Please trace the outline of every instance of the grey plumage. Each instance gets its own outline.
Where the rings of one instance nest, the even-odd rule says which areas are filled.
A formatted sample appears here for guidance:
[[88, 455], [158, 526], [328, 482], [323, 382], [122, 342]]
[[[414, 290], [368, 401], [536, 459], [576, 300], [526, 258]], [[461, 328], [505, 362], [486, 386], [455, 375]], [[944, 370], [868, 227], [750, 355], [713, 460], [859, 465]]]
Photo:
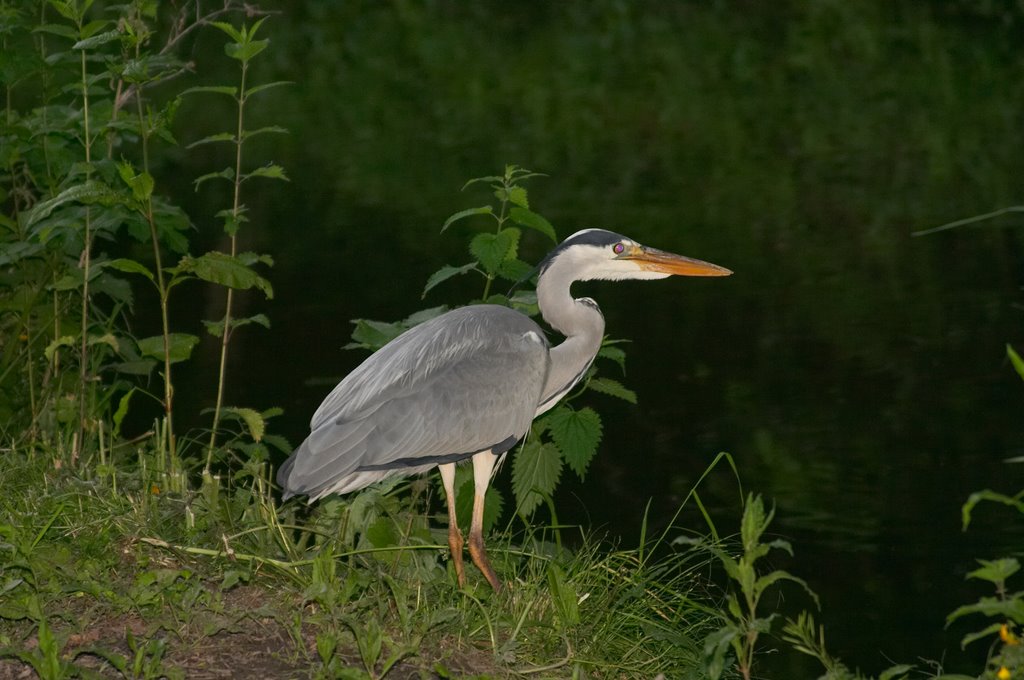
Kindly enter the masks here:
[[478, 305], [457, 309], [412, 328], [376, 352], [352, 372], [327, 397], [312, 418], [310, 435], [279, 472], [278, 479], [288, 495], [307, 494], [312, 500], [333, 492], [346, 493], [393, 474], [413, 474], [499, 446], [506, 450], [527, 433], [548, 374], [548, 345], [538, 324], [510, 308], [493, 305]]

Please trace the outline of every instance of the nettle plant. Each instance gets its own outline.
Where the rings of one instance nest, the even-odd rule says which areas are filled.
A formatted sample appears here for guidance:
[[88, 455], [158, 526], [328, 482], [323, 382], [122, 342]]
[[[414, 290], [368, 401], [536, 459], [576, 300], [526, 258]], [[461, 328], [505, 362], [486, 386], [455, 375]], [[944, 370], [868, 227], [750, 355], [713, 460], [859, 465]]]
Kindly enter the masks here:
[[[442, 233], [457, 222], [471, 218], [491, 224], [491, 229], [474, 234], [467, 245], [471, 261], [460, 265], [445, 265], [429, 277], [423, 292], [424, 299], [436, 286], [457, 276], [475, 274], [483, 280], [481, 297], [470, 302], [506, 305], [533, 317], [539, 315], [536, 296], [534, 267], [520, 258], [520, 245], [526, 230], [543, 235], [554, 247], [558, 242], [556, 231], [549, 221], [531, 209], [525, 181], [540, 175], [510, 164], [502, 174], [471, 179], [462, 190], [482, 184], [490, 188], [493, 202], [459, 211], [443, 222]], [[596, 410], [581, 403], [583, 395], [589, 391], [604, 393], [636, 404], [636, 394], [616, 379], [599, 374], [602, 368], [614, 365], [621, 374], [625, 371], [625, 352], [620, 346], [624, 341], [605, 338], [598, 355], [601, 361], [590, 367], [584, 380], [555, 408], [536, 420], [525, 442], [512, 451], [512, 485], [516, 514], [526, 520], [542, 505], [546, 505], [557, 525], [557, 515], [552, 498], [566, 465], [582, 480], [595, 454], [602, 435], [602, 419]], [[448, 306], [438, 306], [419, 311], [398, 322], [383, 322], [356, 318], [351, 342], [346, 347], [375, 351], [407, 329], [447, 311]], [[456, 493], [460, 523], [468, 523], [473, 496], [472, 468], [463, 465], [457, 472]], [[505, 502], [500, 492], [492, 487], [486, 492], [485, 531], [501, 517]], [[511, 288], [508, 293], [494, 292], [507, 287]]]
[[[247, 99], [278, 82], [252, 87], [245, 82], [249, 63], [267, 44], [252, 38], [261, 22], [247, 30], [214, 20], [244, 8], [230, 1], [203, 16], [187, 5], [168, 16], [154, 0], [136, 0], [112, 7], [94, 8], [92, 0], [27, 1], [0, 4], [0, 23], [6, 103], [0, 130], [0, 302], [0, 323], [6, 336], [18, 339], [0, 351], [0, 414], [12, 430], [3, 434], [16, 443], [53, 447], [55, 463], [74, 463], [97, 452], [102, 466], [136, 394], [151, 396], [164, 412], [154, 429], [157, 447], [174, 466], [180, 463], [175, 433], [173, 364], [187, 360], [201, 338], [170, 328], [171, 293], [182, 283], [201, 280], [228, 289], [226, 316], [206, 326], [223, 344], [213, 431], [228, 413], [256, 440], [265, 416], [249, 409], [222, 408], [224, 358], [231, 331], [246, 323], [268, 324], [265, 317], [234, 319], [231, 312], [231, 291], [252, 288], [272, 296], [271, 285], [254, 267], [272, 264], [267, 256], [238, 252], [236, 233], [245, 216], [240, 194], [243, 183], [254, 177], [286, 178], [274, 164], [246, 170], [242, 164], [242, 144], [254, 135], [279, 129], [245, 130], [243, 112]], [[194, 67], [176, 56], [187, 36], [211, 24], [230, 36], [224, 52], [241, 64], [240, 85], [197, 88], [187, 92], [217, 91], [237, 101], [237, 125], [233, 132], [198, 141], [234, 143], [236, 165], [215, 175], [233, 182], [232, 207], [218, 213], [230, 238], [230, 252], [189, 253], [190, 217], [158, 188], [152, 166], [156, 154], [177, 143], [172, 125], [182, 97], [172, 96], [161, 103], [152, 98], [153, 88], [184, 75]], [[132, 330], [136, 298], [126, 273], [151, 283], [160, 312], [159, 333], [138, 338]]]

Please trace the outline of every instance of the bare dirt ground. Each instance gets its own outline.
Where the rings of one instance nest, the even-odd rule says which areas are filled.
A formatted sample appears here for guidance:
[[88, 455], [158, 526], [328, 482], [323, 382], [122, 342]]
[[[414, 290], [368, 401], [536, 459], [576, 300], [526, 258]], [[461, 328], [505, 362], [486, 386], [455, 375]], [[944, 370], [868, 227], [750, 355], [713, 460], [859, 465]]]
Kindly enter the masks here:
[[[55, 637], [62, 642], [63, 658], [99, 678], [164, 677], [171, 672], [189, 680], [218, 680], [236, 678], [304, 679], [312, 677], [321, 666], [316, 651], [316, 628], [303, 624], [296, 628], [283, 621], [279, 602], [268, 608], [266, 590], [245, 586], [227, 592], [215, 611], [197, 611], [191, 620], [168, 624], [167, 620], [147, 622], [137, 614], [113, 615], [72, 599], [64, 612], [51, 612]], [[505, 675], [486, 651], [459, 649], [452, 641], [442, 642], [407, 658], [391, 669], [386, 678], [395, 680], [454, 677], [501, 677]], [[156, 673], [132, 675], [131, 666], [135, 654], [127, 642], [130, 636], [141, 642], [161, 639], [167, 644]], [[29, 680], [40, 677], [29, 664], [16, 659], [0, 660], [0, 680]], [[347, 667], [363, 669], [356, 649], [339, 648], [337, 654]], [[124, 675], [103, 656], [119, 654], [127, 660], [129, 671]], [[23, 650], [30, 652], [39, 648], [31, 627], [26, 623]], [[17, 626], [10, 636], [17, 638]]]

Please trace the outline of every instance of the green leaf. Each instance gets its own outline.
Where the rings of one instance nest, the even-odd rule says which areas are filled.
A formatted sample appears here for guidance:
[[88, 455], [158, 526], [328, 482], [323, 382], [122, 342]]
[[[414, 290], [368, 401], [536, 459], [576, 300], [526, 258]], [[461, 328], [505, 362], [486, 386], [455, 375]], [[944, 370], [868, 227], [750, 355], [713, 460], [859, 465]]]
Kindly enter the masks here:
[[79, 34], [69, 26], [61, 24], [43, 24], [33, 28], [33, 32], [40, 32], [55, 35], [73, 40], [77, 40], [79, 38]]
[[463, 191], [470, 186], [477, 183], [486, 183], [490, 184], [503, 182], [504, 178], [500, 176], [485, 176], [468, 180], [462, 187], [461, 190]]
[[103, 33], [97, 34], [77, 42], [72, 47], [72, 49], [81, 50], [93, 49], [94, 48], [119, 39], [123, 36], [118, 30], [112, 30]]
[[517, 513], [525, 517], [529, 517], [543, 501], [550, 496], [557, 484], [562, 470], [562, 459], [558, 448], [550, 443], [541, 443], [534, 439], [516, 451], [513, 462], [513, 491], [516, 498]]
[[818, 604], [817, 594], [812, 591], [804, 580], [789, 573], [781, 570], [776, 570], [758, 578], [753, 585], [753, 591], [756, 600], [770, 586], [781, 581], [789, 581], [797, 584], [803, 587], [806, 592], [812, 597], [816, 604]]
[[157, 365], [157, 361], [148, 357], [147, 359], [142, 359], [123, 362], [114, 365], [113, 368], [117, 371], [128, 375], [149, 376]]
[[579, 410], [574, 410], [565, 405], [561, 405], [544, 417], [553, 441], [559, 448], [566, 463], [582, 480], [602, 438], [602, 426], [600, 416], [590, 406]]
[[96, 181], [88, 181], [81, 184], [70, 187], [51, 199], [36, 204], [27, 214], [25, 224], [28, 227], [49, 216], [57, 208], [68, 203], [96, 204], [113, 205], [124, 203], [124, 197], [113, 190], [104, 183]]
[[61, 347], [73, 347], [75, 339], [74, 336], [66, 335], [55, 339], [48, 344], [44, 351], [44, 356], [48, 362], [52, 362], [55, 352]]
[[279, 435], [268, 434], [263, 437], [263, 443], [276, 449], [283, 454], [290, 454], [295, 448], [287, 439]]
[[[232, 208], [218, 211], [215, 216], [223, 219], [223, 229], [226, 234], [230, 236], [235, 236], [241, 225], [249, 221], [245, 214], [246, 208], [240, 205], [237, 210]], [[243, 260], [244, 263], [249, 264], [249, 263]]]
[[237, 258], [225, 253], [217, 251], [211, 251], [197, 258], [189, 258], [184, 267], [203, 280], [236, 289], [249, 289], [255, 287], [260, 289], [268, 299], [273, 297], [273, 291], [271, 283]]
[[1009, 357], [1013, 366], [1020, 377], [1024, 380], [1024, 361], [1014, 349], [1008, 343], [1006, 346], [1007, 354]]
[[382, 516], [368, 526], [365, 530], [364, 536], [373, 548], [386, 548], [398, 545], [399, 535], [393, 521], [388, 517]]
[[463, 275], [472, 270], [477, 266], [477, 262], [471, 262], [467, 264], [459, 267], [446, 265], [432, 274], [428, 279], [426, 285], [420, 299], [425, 298], [428, 292], [433, 288], [443, 282], [457, 275]]
[[577, 592], [567, 580], [563, 572], [555, 562], [549, 562], [547, 576], [549, 591], [560, 620], [566, 628], [580, 624], [578, 596]]
[[120, 398], [116, 411], [113, 416], [113, 431], [112, 436], [116, 441], [120, 436], [120, 432], [123, 421], [128, 412], [131, 398], [138, 388], [133, 387]]
[[[617, 363], [624, 375], [625, 373], [625, 363], [626, 355], [625, 351], [618, 347], [609, 345], [603, 345], [598, 352], [598, 357], [606, 358]], [[635, 393], [634, 396], [634, 402], [635, 404]]]
[[722, 628], [710, 634], [705, 638], [704, 647], [705, 671], [710, 680], [717, 680], [722, 676], [725, 666], [726, 656], [734, 639], [739, 635], [739, 630], [735, 627], [730, 625]]
[[245, 251], [237, 254], [237, 259], [245, 265], [250, 266], [257, 264], [263, 264], [271, 267], [275, 264], [272, 255], [261, 253], [257, 253], [250, 251]]
[[197, 86], [184, 90], [183, 95], [203, 93], [210, 93], [223, 94], [235, 98], [237, 97], [237, 87], [233, 86]]
[[[170, 363], [177, 363], [189, 359], [194, 348], [198, 344], [199, 338], [191, 334], [179, 333], [172, 333], [168, 336], [169, 346]], [[162, 334], [141, 339], [137, 342], [140, 354], [148, 356], [164, 361], [164, 339]]]
[[280, 87], [281, 86], [294, 84], [294, 81], [275, 81], [268, 83], [258, 85], [246, 90], [245, 95], [247, 99], [256, 94], [272, 88]]
[[[80, 34], [83, 39], [91, 37], [95, 35], [102, 29], [111, 24], [111, 20], [100, 19], [96, 19], [86, 23], [81, 27]], [[82, 16], [85, 17], [85, 8], [82, 8]], [[92, 0], [89, 0], [88, 4], [92, 4]]]
[[477, 234], [470, 242], [470, 252], [488, 274], [495, 274], [502, 263], [506, 258], [515, 257], [520, 234], [519, 230], [514, 228], [506, 228], [497, 233], [485, 233]]
[[[85, 282], [83, 269], [74, 268], [69, 270], [59, 279], [50, 286], [52, 290], [59, 291], [78, 290]], [[91, 274], [90, 280], [95, 277], [95, 274]], [[93, 271], [98, 273], [99, 269]]]
[[235, 175], [233, 168], [228, 167], [221, 171], [205, 174], [197, 178], [193, 182], [197, 191], [201, 184], [208, 180], [215, 179], [224, 179], [233, 182]]
[[533, 266], [515, 257], [510, 257], [502, 261], [497, 270], [497, 275], [507, 280], [514, 282], [520, 282], [526, 279], [534, 270]]
[[536, 292], [531, 290], [517, 290], [510, 300], [511, 307], [529, 316], [533, 316], [539, 313], [539, 308], [536, 296]]
[[242, 583], [249, 583], [249, 572], [237, 569], [231, 569], [226, 571], [225, 571], [220, 587], [221, 591], [226, 591], [231, 589]]
[[351, 322], [355, 324], [351, 337], [354, 342], [348, 344], [345, 348], [365, 348], [375, 352], [400, 334], [405, 328], [400, 324], [383, 322], [365, 319], [356, 319]]
[[257, 40], [241, 43], [229, 43], [224, 45], [224, 51], [227, 56], [243, 63], [246, 63], [265, 49], [269, 44], [269, 40]]
[[[232, 331], [237, 328], [255, 323], [269, 329], [270, 327], [270, 319], [264, 314], [260, 313], [250, 317], [236, 318], [232, 318], [230, 325]], [[202, 322], [208, 333], [216, 337], [222, 337], [224, 332], [224, 319], [217, 321], [202, 321]]]
[[741, 540], [745, 552], [752, 552], [754, 548], [760, 541], [762, 535], [769, 525], [774, 514], [774, 510], [766, 512], [762, 497], [758, 494], [749, 493], [747, 497], [741, 522]]
[[601, 377], [597, 377], [587, 381], [587, 387], [601, 393], [616, 397], [626, 401], [632, 404], [637, 404], [637, 396], [634, 391], [625, 387], [618, 381], [612, 379]]
[[517, 205], [511, 208], [509, 215], [513, 221], [522, 226], [533, 229], [549, 237], [553, 243], [557, 243], [558, 239], [554, 227], [542, 216], [529, 210], [528, 208]]
[[321, 633], [316, 634], [316, 649], [321, 662], [326, 668], [333, 657], [337, 644], [337, 638], [335, 634]]
[[[972, 643], [978, 640], [984, 639], [999, 633], [1004, 624], [1000, 622], [996, 622], [979, 631], [965, 635], [961, 642], [962, 650]], [[943, 675], [941, 679], [945, 680], [949, 676]]]
[[508, 201], [521, 208], [528, 209], [529, 207], [527, 191], [524, 187], [518, 186], [512, 186], [507, 191], [507, 197]]
[[[907, 664], [903, 664], [889, 667], [879, 675], [878, 680], [896, 680], [903, 677], [915, 668], [915, 666]], [[942, 675], [941, 678], [951, 678], [947, 675]]]
[[260, 177], [276, 179], [280, 179], [286, 181], [290, 181], [282, 167], [275, 164], [267, 164], [267, 165], [257, 168], [242, 176], [242, 181], [255, 177]]
[[997, 617], [1011, 620], [1018, 624], [1024, 624], [1024, 599], [1016, 598], [1006, 600], [995, 597], [983, 597], [973, 604], [961, 606], [947, 616], [947, 625], [957, 619], [968, 614], [981, 614], [988, 617]]
[[444, 232], [449, 226], [455, 222], [468, 217], [481, 214], [493, 215], [493, 208], [489, 205], [479, 207], [466, 209], [458, 212], [450, 216], [444, 223], [440, 232]]
[[[214, 143], [228, 142], [235, 143], [236, 139], [234, 133], [224, 132], [207, 136], [191, 143], [185, 148], [190, 149], [203, 145]], [[228, 179], [233, 178], [233, 175]]]
[[970, 524], [974, 507], [980, 502], [985, 501], [1000, 503], [1012, 507], [1016, 508], [1018, 512], [1024, 513], [1024, 503], [1021, 499], [1021, 494], [1012, 497], [987, 489], [972, 493], [962, 507], [962, 527], [965, 531]]
[[127, 258], [119, 258], [107, 261], [101, 263], [103, 267], [113, 269], [127, 273], [134, 273], [143, 275], [151, 281], [155, 280], [155, 274], [141, 263]]
[[154, 186], [154, 181], [151, 175], [146, 172], [136, 173], [130, 163], [124, 162], [118, 164], [119, 175], [125, 183], [132, 191], [133, 197], [138, 201], [143, 202], [151, 197]]
[[251, 408], [233, 407], [223, 407], [222, 414], [226, 417], [232, 416], [244, 423], [252, 439], [257, 442], [261, 441], [264, 435], [266, 427], [265, 420], [259, 412]]
[[41, 677], [50, 678], [62, 678], [68, 676], [68, 669], [60, 658], [60, 647], [47, 622], [46, 617], [40, 619], [37, 632], [38, 646], [41, 657], [38, 661], [39, 665], [37, 669]]
[[288, 130], [283, 127], [274, 125], [276, 126], [267, 126], [253, 130], [246, 130], [242, 132], [242, 140], [244, 141], [263, 134], [287, 134]]
[[234, 40], [239, 43], [243, 43], [246, 39], [244, 33], [245, 29], [243, 25], [242, 31], [240, 31], [230, 24], [225, 22], [218, 22], [210, 22], [213, 26], [225, 33]]
[[107, 333], [103, 335], [89, 335], [87, 339], [87, 346], [91, 347], [102, 344], [112, 348], [115, 352], [120, 353], [120, 348], [116, 338], [112, 333]]
[[1020, 564], [1016, 558], [1001, 558], [996, 560], [977, 560], [982, 566], [968, 573], [965, 578], [983, 580], [997, 585], [1001, 585], [1011, 576], [1020, 570]]

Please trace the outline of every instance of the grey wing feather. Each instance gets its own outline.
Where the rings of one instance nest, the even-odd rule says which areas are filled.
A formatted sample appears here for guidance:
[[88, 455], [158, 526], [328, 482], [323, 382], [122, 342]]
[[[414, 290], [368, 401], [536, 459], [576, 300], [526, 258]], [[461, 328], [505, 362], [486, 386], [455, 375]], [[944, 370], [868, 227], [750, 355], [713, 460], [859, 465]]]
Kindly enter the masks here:
[[413, 474], [433, 467], [439, 462], [469, 455], [524, 436], [531, 422], [549, 369], [548, 349], [540, 328], [529, 318], [505, 307], [481, 305], [457, 309], [411, 329], [368, 358], [331, 392], [312, 418], [312, 432], [277, 475], [287, 494], [306, 493], [313, 499], [329, 493], [352, 491], [390, 474]]

